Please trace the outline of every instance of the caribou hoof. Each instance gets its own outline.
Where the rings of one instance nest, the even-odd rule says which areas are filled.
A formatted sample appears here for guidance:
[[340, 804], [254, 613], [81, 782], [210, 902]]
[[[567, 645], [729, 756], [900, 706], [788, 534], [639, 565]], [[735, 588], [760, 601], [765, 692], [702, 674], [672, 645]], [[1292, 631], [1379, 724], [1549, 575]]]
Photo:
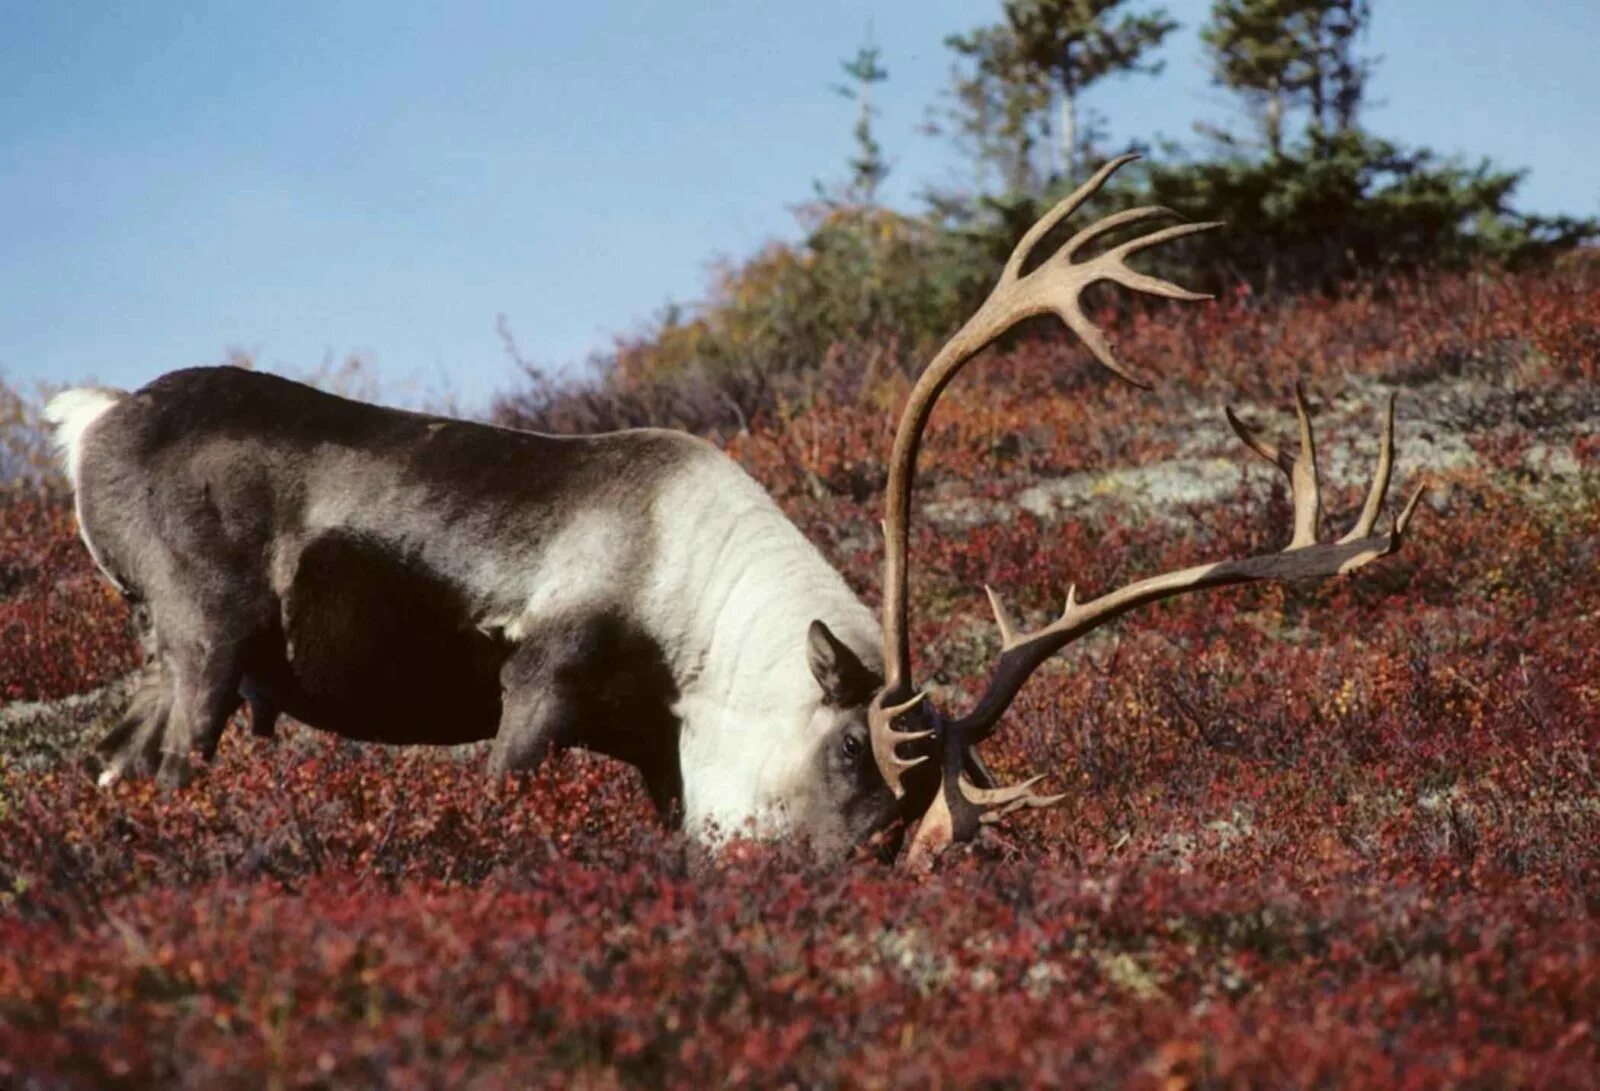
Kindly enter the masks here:
[[164, 789], [176, 789], [186, 787], [194, 780], [194, 768], [187, 753], [173, 751], [164, 753], [156, 778], [159, 786]]

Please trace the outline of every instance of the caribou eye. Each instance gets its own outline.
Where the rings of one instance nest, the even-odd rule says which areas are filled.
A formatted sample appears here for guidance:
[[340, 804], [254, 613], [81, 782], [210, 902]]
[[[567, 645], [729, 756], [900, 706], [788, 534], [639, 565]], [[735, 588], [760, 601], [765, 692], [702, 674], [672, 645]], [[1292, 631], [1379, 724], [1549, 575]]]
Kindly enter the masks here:
[[864, 744], [859, 736], [852, 734], [845, 734], [841, 743], [844, 756], [848, 759], [854, 760], [859, 757], [864, 748]]

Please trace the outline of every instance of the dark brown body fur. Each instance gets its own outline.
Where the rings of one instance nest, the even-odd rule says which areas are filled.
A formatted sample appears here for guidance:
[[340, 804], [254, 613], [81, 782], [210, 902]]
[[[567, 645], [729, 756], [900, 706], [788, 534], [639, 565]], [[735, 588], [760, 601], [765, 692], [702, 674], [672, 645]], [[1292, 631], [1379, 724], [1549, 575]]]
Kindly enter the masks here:
[[[138, 604], [152, 661], [145, 693], [102, 748], [110, 769], [184, 778], [190, 748], [211, 752], [226, 721], [248, 694], [259, 733], [281, 712], [352, 738], [395, 743], [459, 743], [497, 737], [497, 765], [531, 766], [551, 744], [581, 744], [638, 763], [660, 805], [667, 806], [678, 790], [673, 680], [660, 651], [629, 612], [624, 587], [613, 610], [550, 622], [511, 641], [491, 623], [517, 606], [495, 582], [462, 577], [508, 556], [534, 556], [570, 516], [575, 496], [647, 531], [641, 501], [655, 479], [693, 457], [698, 441], [667, 431], [567, 438], [523, 433], [356, 403], [267, 375], [220, 367], [171, 373], [124, 399], [97, 422], [83, 457], [78, 496], [85, 535], [108, 572]], [[514, 712], [531, 725], [523, 732], [502, 733], [503, 720]]]

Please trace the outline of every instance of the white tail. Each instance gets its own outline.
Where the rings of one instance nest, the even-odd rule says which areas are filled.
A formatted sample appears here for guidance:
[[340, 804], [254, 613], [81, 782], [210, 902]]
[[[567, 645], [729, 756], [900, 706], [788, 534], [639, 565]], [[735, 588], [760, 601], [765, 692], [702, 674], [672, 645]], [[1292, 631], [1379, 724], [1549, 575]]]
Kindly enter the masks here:
[[102, 388], [83, 387], [66, 390], [53, 397], [46, 406], [44, 413], [46, 419], [55, 426], [55, 441], [74, 489], [78, 488], [83, 445], [88, 430], [103, 414], [126, 396], [123, 392]]

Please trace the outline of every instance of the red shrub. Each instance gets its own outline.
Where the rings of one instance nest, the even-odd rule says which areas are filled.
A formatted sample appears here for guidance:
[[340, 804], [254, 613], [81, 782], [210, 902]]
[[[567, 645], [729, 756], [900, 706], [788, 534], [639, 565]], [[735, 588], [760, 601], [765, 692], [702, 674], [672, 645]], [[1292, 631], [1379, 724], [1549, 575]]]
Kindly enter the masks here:
[[[921, 667], [953, 696], [978, 683], [994, 644], [977, 585], [996, 583], [1030, 619], [1055, 608], [1068, 581], [1090, 592], [1153, 571], [1275, 544], [1284, 501], [1251, 483], [1184, 531], [1126, 514], [1055, 522], [1010, 513], [1013, 495], [1042, 476], [1158, 459], [1176, 452], [1187, 401], [1272, 400], [1296, 373], [1327, 399], [1355, 376], [1381, 377], [1440, 401], [1438, 433], [1467, 433], [1473, 460], [1431, 469], [1437, 501], [1401, 554], [1347, 581], [1219, 592], [1135, 615], [1039, 673], [989, 747], [1007, 777], [1042, 769], [1069, 799], [950, 855], [922, 882], [871, 858], [823, 872], [780, 850], [741, 844], [708, 861], [659, 828], [629, 770], [575, 753], [512, 785], [486, 787], [479, 761], [354, 746], [299, 728], [273, 746], [233, 733], [210, 773], [182, 792], [129, 783], [101, 792], [70, 768], [0, 767], [0, 1084], [305, 1083], [964, 1085], [1585, 1086], [1600, 1068], [1600, 644], [1591, 637], [1600, 588], [1593, 418], [1600, 301], [1593, 286], [1540, 275], [1437, 278], [1259, 313], [1245, 299], [1129, 320], [1121, 353], [1162, 382], [1158, 397], [1058, 375], [1066, 348], [1038, 344], [985, 364], [981, 397], [953, 396], [929, 438], [923, 497], [1005, 505], [1002, 519], [916, 528], [914, 626]], [[133, 661], [120, 607], [94, 579], [64, 506], [14, 501], [5, 510], [0, 596], [6, 696], [48, 697], [113, 678]], [[893, 391], [875, 406], [817, 405], [729, 445], [869, 598], [876, 594], [876, 529]], [[1407, 475], [1434, 449], [1414, 433], [1399, 437]], [[1468, 404], [1444, 403], [1481, 378]]]

